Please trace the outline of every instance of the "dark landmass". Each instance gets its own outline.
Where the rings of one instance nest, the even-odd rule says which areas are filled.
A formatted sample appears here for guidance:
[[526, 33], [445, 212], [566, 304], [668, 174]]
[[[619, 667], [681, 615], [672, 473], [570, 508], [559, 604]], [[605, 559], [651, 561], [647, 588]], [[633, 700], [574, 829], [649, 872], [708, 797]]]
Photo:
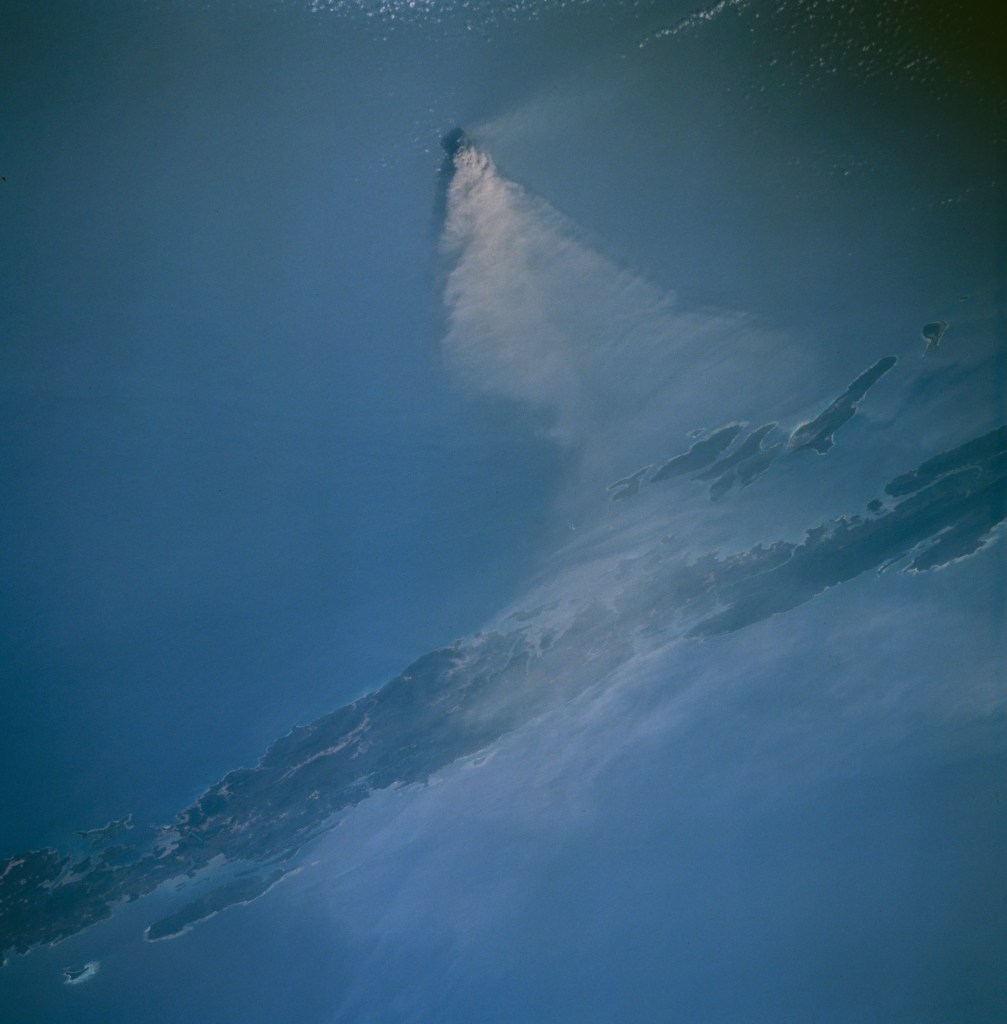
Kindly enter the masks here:
[[76, 985], [88, 981], [96, 975], [100, 967], [99, 961], [91, 961], [79, 968], [67, 968], [63, 970], [64, 983], [68, 985]]
[[943, 320], [929, 323], [922, 328], [921, 333], [922, 338], [927, 342], [927, 346], [923, 354], [924, 356], [940, 345], [943, 336], [949, 326], [948, 322]]
[[92, 847], [97, 847], [116, 838], [124, 831], [128, 831], [134, 828], [132, 823], [133, 815], [129, 813], [125, 818], [108, 822], [105, 826], [97, 828], [75, 832], [76, 835], [89, 840]]
[[761, 449], [755, 454], [745, 459], [738, 464], [736, 469], [732, 468], [715, 480], [709, 490], [711, 501], [718, 501], [738, 482], [742, 487], [746, 487], [768, 470], [783, 449], [783, 443], [781, 442], [765, 449]]
[[747, 486], [759, 475], [767, 470], [780, 450], [781, 444], [769, 449], [762, 449], [763, 440], [776, 428], [776, 423], [770, 423], [757, 428], [731, 453], [714, 464], [711, 468], [695, 477], [700, 480], [713, 479], [714, 481], [709, 490], [711, 500], [718, 501], [740, 480], [743, 486]]
[[909, 495], [892, 508], [867, 521], [851, 516], [808, 531], [803, 542], [792, 549], [789, 557], [772, 571], [742, 575], [737, 581], [719, 588], [718, 599], [728, 607], [702, 621], [688, 633], [700, 638], [731, 632], [801, 604], [830, 587], [852, 579], [869, 570], [894, 563], [916, 552], [906, 571], [920, 572], [941, 567], [977, 551], [990, 540], [993, 531], [1007, 516], [1007, 426], [1002, 428], [932, 459], [917, 470], [894, 480], [886, 488], [886, 493]]
[[716, 480], [709, 488], [709, 494], [712, 501], [718, 501], [733, 487], [736, 480], [736, 473], [734, 469], [730, 469]]
[[136, 851], [132, 848], [120, 844], [116, 844], [103, 850], [99, 858], [101, 862], [106, 864], [113, 863], [121, 863], [136, 856]]
[[[783, 442], [764, 447], [766, 441], [777, 427], [777, 422], [768, 422], [749, 433], [733, 451], [728, 451], [743, 429], [743, 424], [734, 423], [723, 426], [697, 441], [685, 452], [665, 462], [649, 479], [652, 484], [690, 473], [695, 480], [712, 480], [708, 495], [712, 501], [718, 501], [736, 486], [746, 487], [770, 469], [785, 447]], [[792, 452], [813, 450], [822, 455], [833, 447], [835, 432], [856, 414], [859, 404], [878, 380], [897, 364], [897, 357], [889, 356], [879, 360], [857, 377], [855, 381], [815, 419], [796, 428], [785, 445]], [[614, 501], [639, 494], [645, 469], [608, 486]], [[703, 431], [691, 431], [690, 438]]]
[[776, 428], [777, 424], [773, 422], [764, 425], [751, 432], [733, 452], [713, 464], [709, 469], [696, 475], [697, 480], [713, 480], [723, 475], [743, 461], [756, 454], [761, 448], [763, 440]]
[[916, 492], [945, 476], [960, 469], [963, 465], [987, 463], [999, 457], [1007, 448], [1007, 425], [925, 461], [917, 469], [899, 476], [885, 486], [884, 491], [888, 496], [899, 497]]
[[613, 491], [612, 500], [622, 500], [634, 496], [639, 493], [640, 487], [644, 477], [652, 466], [648, 465], [629, 476], [616, 481], [608, 486], [607, 490]]
[[506, 733], [581, 690], [597, 669], [613, 668], [631, 652], [613, 639], [600, 609], [591, 605], [578, 614], [559, 640], [544, 635], [526, 636], [523, 626], [508, 634], [483, 634], [467, 644], [457, 643], [424, 656], [384, 687], [304, 727], [297, 728], [271, 746], [256, 767], [234, 770], [160, 830], [140, 857], [125, 863], [93, 862], [79, 874], [69, 872], [70, 857], [51, 850], [30, 852], [0, 865], [0, 949], [24, 953], [37, 945], [57, 942], [109, 916], [120, 901], [145, 896], [166, 881], [195, 876], [212, 864], [241, 862], [265, 864], [293, 856], [305, 843], [335, 826], [334, 814], [357, 804], [375, 790], [421, 782], [459, 757], [477, 753]]
[[233, 905], [247, 904], [264, 894], [292, 869], [275, 869], [271, 874], [264, 876], [255, 875], [242, 877], [215, 889], [186, 905], [178, 911], [157, 921], [146, 929], [145, 938], [149, 941], [156, 941], [177, 936], [187, 931], [195, 924]]
[[730, 424], [719, 428], [705, 438], [694, 443], [687, 452], [674, 457], [662, 465], [651, 478], [651, 482], [658, 482], [704, 468], [714, 462], [719, 454], [731, 444], [743, 428], [743, 424]]
[[834, 444], [833, 434], [844, 424], [854, 417], [860, 402], [881, 377], [896, 365], [896, 357], [890, 356], [881, 359], [863, 373], [822, 413], [809, 423], [799, 426], [792, 435], [789, 442], [790, 448], [793, 452], [812, 450], [824, 455]]
[[[575, 595], [557, 610], [519, 621], [507, 632], [491, 632], [432, 651], [384, 686], [274, 742], [255, 767], [232, 770], [128, 857], [124, 848], [77, 861], [52, 849], [27, 852], [0, 864], [0, 955], [59, 941], [109, 916], [118, 904], [140, 898], [165, 882], [194, 877], [209, 868], [255, 869], [152, 925], [150, 938], [167, 937], [234, 903], [243, 902], [275, 881], [277, 862], [289, 860], [312, 839], [335, 827], [339, 815], [378, 790], [422, 782], [457, 759], [479, 753], [509, 732], [601, 682], [638, 652], [641, 639], [650, 636], [708, 638], [740, 629], [808, 601], [826, 589], [908, 558], [907, 571], [924, 573], [980, 551], [1007, 514], [1007, 430], [1005, 426], [930, 459], [886, 485], [891, 507], [879, 507], [874, 518], [847, 517], [809, 529], [799, 543], [781, 540], [728, 556], [712, 553], [684, 559], [662, 546], [624, 560], [616, 574], [615, 593]], [[778, 455], [780, 444], [739, 463], [733, 470], [743, 482]]]
[[781, 442], [763, 450], [738, 466], [737, 474], [742, 486], [748, 486], [757, 478], [766, 472], [771, 466], [783, 449], [783, 443]]

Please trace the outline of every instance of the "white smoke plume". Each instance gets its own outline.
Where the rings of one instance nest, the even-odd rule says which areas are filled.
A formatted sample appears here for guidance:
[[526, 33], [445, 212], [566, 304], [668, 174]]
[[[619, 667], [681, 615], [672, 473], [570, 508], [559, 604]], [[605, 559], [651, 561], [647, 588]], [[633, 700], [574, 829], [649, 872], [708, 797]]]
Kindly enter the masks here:
[[746, 415], [736, 404], [744, 401], [746, 377], [774, 351], [778, 361], [782, 339], [755, 328], [744, 314], [706, 310], [689, 312], [676, 308], [675, 297], [617, 265], [586, 242], [576, 226], [547, 203], [501, 175], [488, 155], [467, 142], [456, 150], [441, 248], [449, 265], [444, 295], [448, 326], [443, 348], [448, 365], [467, 388], [531, 404], [548, 415], [551, 436], [561, 444], [580, 448], [586, 458], [601, 447], [629, 458], [674, 431], [710, 424], [709, 417]]

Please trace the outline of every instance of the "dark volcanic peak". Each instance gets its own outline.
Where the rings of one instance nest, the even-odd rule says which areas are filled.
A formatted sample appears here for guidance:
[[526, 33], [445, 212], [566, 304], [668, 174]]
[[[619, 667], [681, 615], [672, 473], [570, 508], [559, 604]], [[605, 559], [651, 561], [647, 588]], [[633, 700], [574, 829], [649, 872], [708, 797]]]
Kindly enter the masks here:
[[469, 146], [470, 144], [465, 132], [462, 128], [457, 127], [441, 138], [441, 145], [448, 156], [453, 159], [460, 150]]
[[439, 232], [443, 227], [447, 214], [449, 190], [457, 168], [456, 161], [458, 154], [472, 145], [462, 127], [457, 127], [442, 137], [441, 144], [445, 154], [439, 170], [434, 202], [434, 215], [435, 227]]

